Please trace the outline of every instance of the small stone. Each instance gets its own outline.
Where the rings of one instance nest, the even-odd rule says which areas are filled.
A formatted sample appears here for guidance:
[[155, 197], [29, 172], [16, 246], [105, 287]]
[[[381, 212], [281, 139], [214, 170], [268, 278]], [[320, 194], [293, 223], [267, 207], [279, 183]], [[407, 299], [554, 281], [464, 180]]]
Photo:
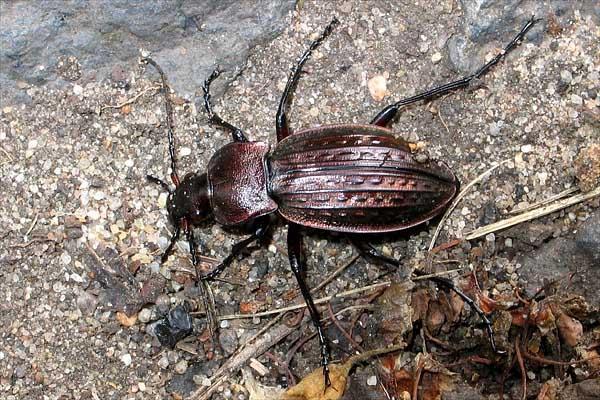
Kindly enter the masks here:
[[75, 95], [79, 96], [83, 94], [83, 87], [79, 85], [74, 85], [73, 87], [73, 91]]
[[94, 312], [98, 304], [98, 300], [97, 297], [90, 293], [83, 291], [77, 299], [77, 305], [82, 314], [87, 315], [92, 315]]
[[583, 104], [583, 100], [582, 97], [576, 94], [572, 94], [571, 97], [571, 103], [575, 105], [581, 105]]
[[169, 365], [169, 361], [167, 356], [165, 355], [167, 354], [163, 354], [163, 356], [159, 359], [158, 364], [158, 366], [162, 369], [167, 369]]
[[132, 357], [130, 354], [126, 353], [127, 354], [123, 354], [120, 358], [122, 362], [123, 362], [126, 367], [129, 367], [132, 363]]
[[524, 153], [529, 153], [533, 150], [533, 146], [531, 144], [528, 144], [521, 146], [521, 151]]
[[437, 64], [438, 62], [442, 60], [442, 54], [440, 52], [436, 52], [432, 55], [431, 60], [433, 64]]
[[386, 96], [387, 92], [387, 82], [386, 78], [382, 75], [377, 75], [368, 80], [367, 84], [369, 92], [372, 98], [376, 101], [381, 101]]
[[139, 312], [138, 317], [139, 321], [142, 323], [148, 323], [151, 319], [152, 315], [152, 311], [148, 308], [144, 308]]
[[229, 356], [234, 353], [238, 345], [238, 341], [236, 333], [231, 329], [225, 329], [220, 332], [219, 337], [219, 342], [226, 356]]
[[184, 374], [186, 371], [188, 367], [188, 364], [186, 360], [185, 359], [181, 359], [175, 366], [174, 369], [177, 374]]
[[367, 383], [368, 386], [376, 386], [377, 382], [377, 377], [374, 375], [373, 375], [368, 378], [366, 383]]
[[192, 153], [191, 148], [187, 147], [182, 147], [179, 152], [179, 156], [181, 157], [188, 156]]
[[563, 70], [560, 74], [561, 82], [568, 85], [569, 84], [570, 84], [573, 78], [572, 74], [571, 72], [567, 70]]

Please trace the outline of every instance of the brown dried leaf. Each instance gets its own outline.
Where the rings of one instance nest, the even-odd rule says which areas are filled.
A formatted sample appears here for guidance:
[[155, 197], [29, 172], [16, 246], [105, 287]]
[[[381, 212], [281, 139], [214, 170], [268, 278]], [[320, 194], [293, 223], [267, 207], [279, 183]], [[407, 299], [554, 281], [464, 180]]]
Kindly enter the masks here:
[[116, 314], [116, 318], [120, 324], [126, 327], [130, 327], [134, 325], [137, 321], [137, 314], [132, 315], [134, 316], [128, 317], [126, 313], [121, 312], [117, 312]]
[[393, 346], [393, 347], [374, 350], [365, 352], [351, 357], [343, 364], [329, 364], [331, 385], [326, 388], [322, 369], [318, 368], [305, 377], [301, 382], [287, 390], [280, 399], [283, 400], [340, 400], [344, 393], [349, 372], [353, 365], [375, 356], [392, 352], [397, 351], [403, 348], [402, 346]]
[[560, 313], [557, 319], [556, 324], [560, 335], [567, 345], [574, 347], [579, 343], [583, 335], [583, 327], [581, 323], [577, 320], [569, 316], [565, 313]]
[[481, 293], [477, 293], [477, 297], [479, 301], [479, 305], [482, 311], [487, 314], [490, 314], [498, 309], [498, 305], [497, 302], [485, 295]]
[[330, 364], [330, 374], [331, 386], [325, 387], [323, 372], [321, 368], [317, 368], [296, 385], [288, 389], [282, 396], [282, 400], [338, 400], [343, 396], [345, 389], [349, 371], [352, 366], [352, 361], [349, 361], [343, 364]]
[[537, 396], [536, 400], [557, 400], [557, 392], [561, 385], [559, 380], [552, 378], [544, 383]]

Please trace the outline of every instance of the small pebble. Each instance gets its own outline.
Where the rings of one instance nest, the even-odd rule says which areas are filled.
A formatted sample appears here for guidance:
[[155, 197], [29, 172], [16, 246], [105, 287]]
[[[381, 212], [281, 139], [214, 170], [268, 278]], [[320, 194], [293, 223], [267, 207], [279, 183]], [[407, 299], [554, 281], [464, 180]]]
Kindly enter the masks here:
[[188, 367], [188, 365], [187, 361], [183, 359], [184, 360], [180, 360], [175, 366], [174, 369], [177, 374], [181, 374], [185, 373]]
[[377, 383], [377, 377], [374, 375], [373, 375], [368, 378], [366, 383], [367, 383], [368, 386], [375, 386]]
[[128, 354], [123, 354], [120, 358], [122, 362], [123, 362], [125, 366], [129, 367], [131, 365], [132, 361], [132, 357], [131, 355], [127, 353]]
[[432, 55], [431, 60], [433, 64], [437, 64], [442, 58], [442, 54], [440, 52], [436, 52]]
[[168, 368], [169, 364], [169, 361], [167, 356], [165, 355], [167, 354], [163, 354], [163, 356], [159, 359], [158, 364], [158, 365], [161, 369], [165, 369]]
[[148, 308], [144, 308], [139, 312], [138, 317], [139, 321], [143, 323], [148, 323], [151, 319], [152, 315], [152, 311]]
[[386, 78], [382, 75], [377, 75], [368, 80], [367, 84], [371, 97], [376, 101], [381, 101], [386, 96], [387, 92], [387, 82]]
[[521, 145], [521, 151], [524, 153], [529, 153], [533, 150], [533, 146], [531, 144]]

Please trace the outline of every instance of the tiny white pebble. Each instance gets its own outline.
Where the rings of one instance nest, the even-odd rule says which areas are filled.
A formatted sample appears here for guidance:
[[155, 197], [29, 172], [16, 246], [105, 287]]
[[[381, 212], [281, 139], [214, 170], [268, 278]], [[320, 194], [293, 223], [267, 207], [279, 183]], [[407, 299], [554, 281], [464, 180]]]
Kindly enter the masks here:
[[381, 101], [386, 96], [387, 92], [387, 83], [386, 78], [382, 75], [377, 75], [368, 80], [367, 84], [371, 97], [376, 101]]
[[131, 159], [129, 159], [125, 162], [125, 166], [128, 167], [133, 167], [134, 163], [135, 162]]
[[268, 247], [268, 249], [271, 253], [276, 254], [277, 252], [277, 247], [275, 245], [271, 244]]
[[83, 93], [83, 87], [77, 84], [73, 86], [73, 90], [74, 94], [79, 96], [80, 95]]
[[121, 356], [121, 360], [127, 367], [131, 365], [132, 361], [132, 356], [129, 354], [125, 354]]
[[377, 378], [374, 374], [367, 379], [367, 385], [370, 386], [375, 386], [377, 383]]
[[184, 157], [184, 156], [188, 156], [192, 153], [191, 148], [187, 147], [182, 147], [179, 152], [179, 156]]
[[583, 104], [583, 100], [582, 97], [576, 94], [572, 94], [571, 97], [571, 102], [576, 105], [581, 105]]
[[66, 265], [70, 264], [70, 263], [72, 259], [70, 255], [66, 252], [65, 252], [61, 254], [60, 258], [62, 263]]
[[431, 59], [432, 63], [437, 64], [442, 58], [442, 54], [440, 52], [436, 52], [432, 55]]
[[521, 151], [524, 153], [529, 153], [533, 150], [533, 146], [530, 144], [525, 145], [521, 146]]

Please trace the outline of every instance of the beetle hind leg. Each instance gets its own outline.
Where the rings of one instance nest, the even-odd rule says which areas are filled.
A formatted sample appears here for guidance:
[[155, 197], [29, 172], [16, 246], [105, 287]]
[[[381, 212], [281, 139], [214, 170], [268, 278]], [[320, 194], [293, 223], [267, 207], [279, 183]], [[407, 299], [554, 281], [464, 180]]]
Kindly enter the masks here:
[[243, 131], [239, 128], [225, 121], [214, 112], [211, 101], [210, 86], [213, 80], [217, 78], [220, 75], [220, 71], [217, 67], [205, 81], [202, 88], [204, 93], [203, 97], [205, 110], [209, 116], [209, 122], [211, 125], [215, 125], [231, 132], [233, 140], [236, 142], [248, 142], [248, 139]]
[[287, 243], [288, 247], [289, 260], [291, 268], [295, 276], [308, 309], [313, 323], [316, 329], [320, 346], [321, 360], [325, 382], [325, 387], [331, 386], [331, 382], [329, 376], [329, 371], [330, 349], [320, 321], [320, 315], [314, 303], [307, 284], [305, 280], [305, 274], [306, 270], [302, 255], [302, 239], [299, 226], [290, 222], [288, 229]]
[[277, 140], [278, 142], [290, 135], [289, 124], [287, 117], [287, 107], [289, 104], [295, 88], [300, 77], [301, 72], [304, 65], [310, 57], [313, 51], [317, 49], [322, 43], [331, 33], [333, 29], [339, 22], [335, 16], [324, 30], [320, 37], [313, 41], [308, 49], [302, 55], [294, 67], [289, 77], [285, 88], [279, 103], [278, 110], [276, 116], [276, 126]]
[[379, 126], [385, 127], [396, 115], [401, 107], [421, 101], [431, 100], [460, 88], [464, 88], [470, 85], [471, 82], [479, 78], [488, 72], [493, 66], [497, 64], [512, 50], [517, 46], [534, 24], [540, 20], [532, 16], [521, 30], [505, 48], [491, 60], [481, 67], [474, 73], [460, 79], [434, 88], [416, 95], [399, 101], [386, 107], [377, 114], [370, 123]]
[[[466, 303], [470, 306], [473, 311], [482, 319], [493, 351], [499, 354], [504, 354], [505, 352], [497, 348], [491, 322], [481, 308], [476, 304], [474, 300], [469, 297], [458, 288], [454, 284], [451, 280], [441, 277], [434, 276], [432, 277], [428, 277], [427, 279], [454, 292]], [[362, 241], [354, 237], [350, 237], [352, 244], [364, 255], [382, 263], [396, 267], [400, 267], [400, 263], [398, 260], [383, 255], [374, 247], [370, 243]], [[423, 271], [416, 270], [414, 275], [421, 276], [425, 275]]]

